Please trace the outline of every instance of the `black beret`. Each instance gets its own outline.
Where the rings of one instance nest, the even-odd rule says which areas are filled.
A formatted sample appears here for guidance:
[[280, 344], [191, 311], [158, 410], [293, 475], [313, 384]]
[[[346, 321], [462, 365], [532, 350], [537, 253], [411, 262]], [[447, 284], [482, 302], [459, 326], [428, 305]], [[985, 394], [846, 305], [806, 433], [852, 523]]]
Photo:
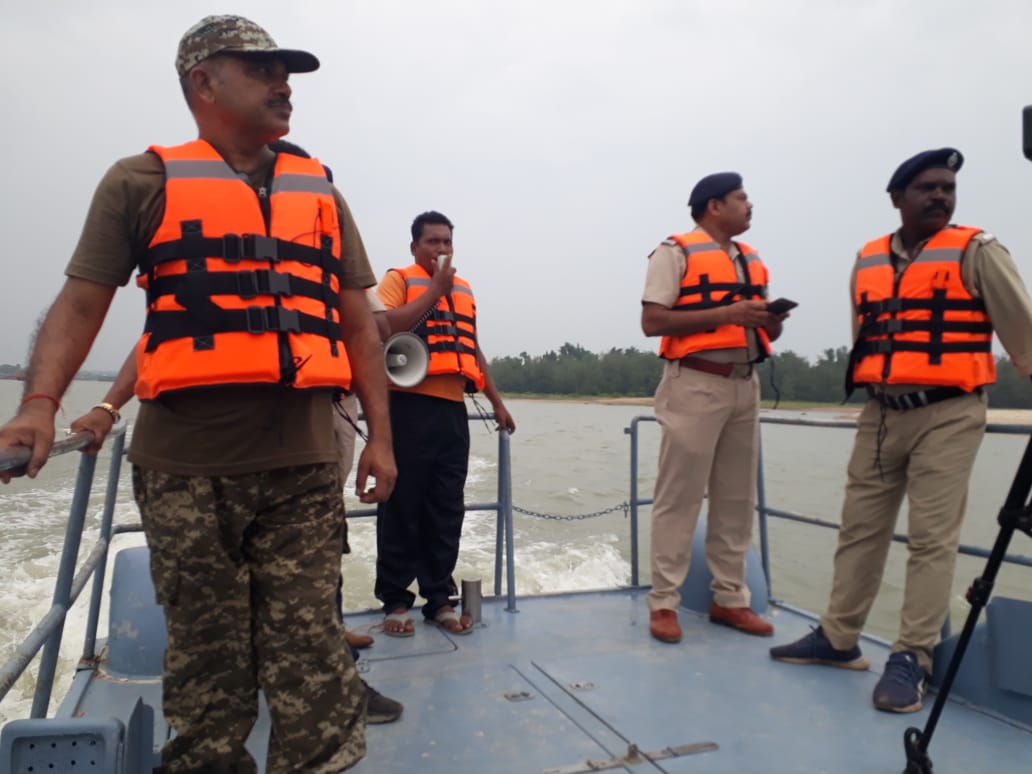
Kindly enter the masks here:
[[894, 172], [886, 188], [888, 192], [904, 189], [915, 177], [926, 169], [935, 168], [944, 168], [956, 172], [961, 169], [964, 159], [960, 151], [949, 147], [934, 150], [930, 150], [919, 153], [903, 162]]
[[705, 203], [714, 198], [721, 198], [731, 191], [741, 188], [743, 183], [741, 175], [734, 172], [722, 172], [709, 175], [699, 180], [692, 190], [688, 203], [689, 207]]

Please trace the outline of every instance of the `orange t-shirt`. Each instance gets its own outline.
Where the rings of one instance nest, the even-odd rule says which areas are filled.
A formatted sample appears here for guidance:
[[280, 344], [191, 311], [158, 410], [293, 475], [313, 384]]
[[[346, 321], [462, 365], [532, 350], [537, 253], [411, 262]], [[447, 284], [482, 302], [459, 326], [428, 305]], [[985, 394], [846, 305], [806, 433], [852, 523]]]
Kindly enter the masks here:
[[[417, 385], [408, 389], [391, 384], [388, 387], [393, 391], [416, 393], [462, 403], [465, 398], [465, 389], [466, 379], [461, 373], [451, 374], [430, 375]], [[406, 304], [407, 295], [403, 276], [398, 271], [388, 271], [380, 282], [376, 290], [377, 294], [388, 310], [400, 307]]]

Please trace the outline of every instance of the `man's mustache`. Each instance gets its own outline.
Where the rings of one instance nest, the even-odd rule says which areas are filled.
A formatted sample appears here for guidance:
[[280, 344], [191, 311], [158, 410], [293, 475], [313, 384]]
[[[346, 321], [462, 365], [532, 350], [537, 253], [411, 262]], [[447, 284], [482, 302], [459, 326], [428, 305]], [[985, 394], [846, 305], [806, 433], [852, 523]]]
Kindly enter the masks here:
[[945, 214], [949, 215], [950, 211], [948, 207], [944, 204], [936, 203], [928, 206], [923, 210], [923, 214], [931, 214], [935, 212], [941, 212]]

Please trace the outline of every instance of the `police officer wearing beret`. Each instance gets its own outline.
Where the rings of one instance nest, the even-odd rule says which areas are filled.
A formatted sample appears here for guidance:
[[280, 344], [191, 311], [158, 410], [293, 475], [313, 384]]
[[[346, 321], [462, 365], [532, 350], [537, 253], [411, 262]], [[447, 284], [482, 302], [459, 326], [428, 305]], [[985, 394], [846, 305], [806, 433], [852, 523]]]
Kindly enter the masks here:
[[956, 177], [964, 157], [952, 147], [921, 152], [899, 165], [886, 188], [903, 224], [896, 232], [873, 240], [862, 248], [853, 269], [851, 285], [853, 344], [846, 389], [864, 387], [870, 396], [862, 411], [850, 463], [829, 604], [818, 628], [794, 643], [770, 649], [773, 659], [865, 670], [868, 665], [857, 644], [878, 591], [902, 498], [908, 497], [908, 559], [899, 635], [872, 698], [875, 708], [893, 712], [920, 711], [938, 635], [948, 615], [954, 568], [966, 503], [968, 480], [985, 429], [987, 400], [983, 388], [995, 380], [995, 364], [990, 348], [994, 329], [1021, 375], [1032, 375], [1032, 304], [1007, 249], [983, 229], [951, 225], [956, 198]]
[[646, 336], [661, 336], [659, 355], [667, 361], [653, 402], [662, 433], [652, 515], [651, 548], [652, 588], [648, 596], [651, 636], [663, 642], [679, 642], [682, 634], [675, 611], [680, 601], [679, 589], [688, 574], [692, 540], [705, 492], [709, 489], [707, 562], [713, 576], [710, 620], [754, 635], [770, 636], [774, 627], [750, 610], [750, 595], [745, 580], [745, 559], [752, 537], [759, 431], [758, 420], [759, 386], [753, 365], [770, 355], [769, 343], [780, 335], [784, 315], [767, 311], [768, 272], [755, 250], [733, 238], [749, 229], [753, 209], [737, 173], [724, 172], [703, 177], [690, 194], [689, 205], [696, 229], [668, 238], [650, 256], [642, 305], [642, 328]]

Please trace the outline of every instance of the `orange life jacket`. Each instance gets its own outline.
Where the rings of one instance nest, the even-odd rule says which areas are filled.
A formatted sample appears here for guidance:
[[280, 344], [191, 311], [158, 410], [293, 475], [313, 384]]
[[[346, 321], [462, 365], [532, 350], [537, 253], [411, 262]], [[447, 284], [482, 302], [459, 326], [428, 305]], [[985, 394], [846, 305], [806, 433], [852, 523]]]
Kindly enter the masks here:
[[[425, 318], [413, 331], [425, 341], [429, 350], [429, 360], [427, 375], [462, 374], [468, 381], [468, 387], [482, 390], [484, 386], [484, 377], [477, 360], [476, 315], [476, 303], [471, 287], [465, 280], [455, 275], [451, 294], [441, 297]], [[430, 283], [430, 275], [416, 263], [404, 268], [394, 269], [404, 277], [406, 292], [406, 303], [411, 302], [427, 291]]]
[[272, 383], [302, 389], [348, 387], [351, 369], [341, 339], [339, 296], [341, 270], [339, 213], [323, 169], [317, 160], [279, 153], [270, 187], [257, 192], [231, 168], [209, 143], [199, 139], [176, 147], [150, 147], [165, 165], [165, 213], [139, 269], [137, 283], [146, 290], [148, 309], [144, 333], [136, 347], [138, 374], [135, 394], [144, 401], [168, 391], [205, 386]]
[[[670, 240], [682, 247], [686, 258], [686, 270], [681, 280], [679, 295], [673, 310], [699, 311], [729, 304], [742, 300], [765, 298], [769, 279], [767, 270], [754, 249], [743, 243], [737, 243], [748, 280], [744, 283], [739, 280], [734, 260], [702, 230], [671, 236]], [[723, 325], [712, 330], [681, 336], [663, 336], [660, 341], [659, 356], [671, 360], [676, 360], [696, 352], [715, 349], [744, 348], [748, 346], [746, 328], [738, 325]], [[759, 360], [765, 359], [770, 353], [770, 341], [765, 329], [755, 328], [761, 350]]]
[[961, 259], [971, 239], [982, 230], [976, 228], [951, 226], [936, 233], [916, 257], [897, 276], [891, 260], [891, 234], [867, 243], [859, 254], [855, 282], [855, 301], [859, 325], [859, 333], [851, 354], [847, 392], [858, 384], [880, 383], [952, 386], [968, 391], [995, 381], [995, 364], [991, 352], [993, 328], [983, 302], [969, 294], [962, 281]]

